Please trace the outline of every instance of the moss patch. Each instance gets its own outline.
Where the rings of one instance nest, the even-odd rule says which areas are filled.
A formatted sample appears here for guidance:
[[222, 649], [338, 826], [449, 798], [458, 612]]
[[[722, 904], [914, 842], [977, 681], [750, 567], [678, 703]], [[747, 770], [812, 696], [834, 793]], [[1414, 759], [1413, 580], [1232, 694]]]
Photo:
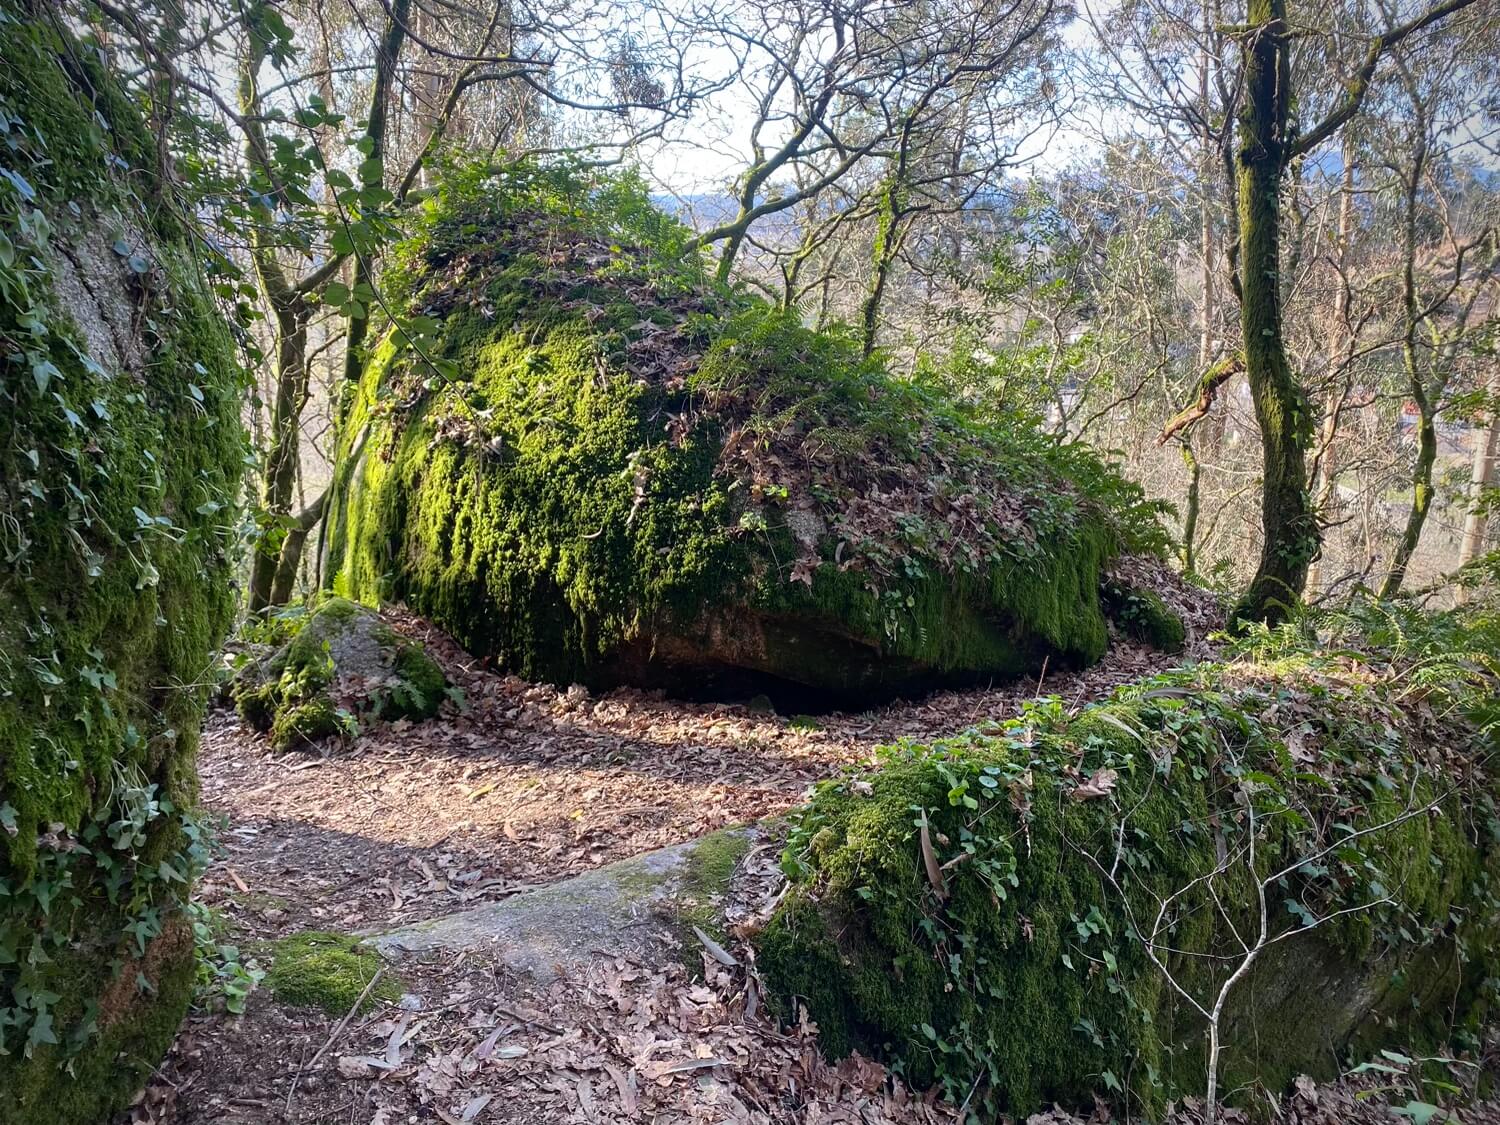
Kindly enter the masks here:
[[1053, 1100], [1080, 1105], [1108, 1092], [1152, 1117], [1170, 1097], [1203, 1092], [1205, 1024], [1151, 963], [1140, 935], [1151, 932], [1163, 899], [1175, 893], [1155, 948], [1190, 994], [1207, 999], [1240, 959], [1235, 934], [1256, 934], [1255, 882], [1288, 867], [1269, 889], [1270, 950], [1233, 995], [1225, 1021], [1224, 1086], [1244, 1102], [1260, 1087], [1278, 1095], [1297, 1073], [1327, 1074], [1341, 1051], [1388, 1042], [1433, 1043], [1483, 1013], [1483, 982], [1494, 975], [1500, 846], [1493, 817], [1496, 785], [1486, 764], [1500, 747], [1495, 668], [1500, 620], [1406, 617], [1393, 628], [1326, 633], [1314, 641], [1266, 633], [1234, 660], [1146, 680], [1075, 716], [1046, 700], [1015, 721], [928, 746], [893, 746], [868, 778], [826, 783], [798, 815], [785, 860], [795, 886], [758, 945], [758, 965], [781, 994], [806, 1004], [829, 1053], [858, 1049], [891, 1058], [911, 1080], [992, 1112], [1029, 1113]]
[[1101, 568], [1120, 551], [1161, 549], [1155, 506], [1083, 447], [1058, 445], [1026, 419], [991, 425], [952, 405], [938, 386], [894, 377], [844, 332], [812, 333], [794, 317], [710, 284], [682, 245], [689, 233], [652, 209], [641, 185], [568, 170], [520, 167], [493, 181], [465, 172], [443, 185], [401, 264], [410, 303], [432, 328], [419, 357], [399, 333], [381, 342], [343, 407], [327, 569], [340, 593], [362, 600], [400, 599], [444, 626], [467, 647], [526, 677], [601, 686], [624, 681], [750, 695], [780, 680], [846, 703], [949, 683], [1017, 675], [1047, 658], [1077, 665], [1098, 659], [1108, 639], [1098, 591]]
[[1104, 603], [1108, 612], [1119, 628], [1128, 636], [1166, 653], [1177, 653], [1183, 649], [1186, 638], [1185, 628], [1181, 620], [1155, 591], [1110, 582], [1104, 588]]
[[[687, 856], [679, 887], [672, 899], [676, 916], [684, 933], [684, 941], [690, 951], [699, 946], [691, 927], [697, 926], [716, 939], [723, 940], [723, 900], [729, 889], [734, 874], [750, 846], [751, 838], [747, 830], [732, 828], [713, 833], [696, 842]], [[697, 960], [690, 955], [689, 962]]]
[[[341, 1017], [350, 1011], [383, 964], [379, 955], [351, 936], [320, 931], [306, 931], [269, 943], [265, 950], [271, 961], [264, 983], [278, 1001], [293, 1005], [321, 1008], [330, 1015]], [[366, 1012], [379, 1001], [394, 1001], [400, 998], [402, 987], [398, 978], [387, 972], [363, 1003], [361, 1010]]]

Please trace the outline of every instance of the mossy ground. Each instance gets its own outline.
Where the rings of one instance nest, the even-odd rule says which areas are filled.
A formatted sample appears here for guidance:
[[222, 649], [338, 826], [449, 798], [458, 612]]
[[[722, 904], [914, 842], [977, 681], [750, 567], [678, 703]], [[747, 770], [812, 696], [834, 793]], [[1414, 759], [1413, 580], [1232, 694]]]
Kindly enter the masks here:
[[1107, 582], [1104, 589], [1104, 603], [1111, 617], [1125, 634], [1163, 652], [1176, 653], [1183, 649], [1186, 639], [1186, 633], [1183, 623], [1156, 592]]
[[[229, 692], [238, 711], [251, 726], [268, 733], [277, 750], [295, 749], [334, 735], [356, 736], [360, 718], [421, 720], [435, 715], [446, 697], [448, 684], [442, 669], [418, 644], [401, 636], [384, 623], [375, 620], [372, 611], [340, 596], [322, 598], [311, 612], [281, 619], [270, 634], [278, 643], [270, 655], [246, 668]], [[357, 630], [353, 643], [363, 650], [359, 658], [379, 666], [359, 669], [364, 679], [355, 698], [338, 698], [341, 672], [346, 678], [352, 670], [339, 667], [339, 653]]]
[[[1205, 1024], [1150, 961], [1142, 941], [1166, 896], [1180, 891], [1156, 950], [1192, 995], [1208, 1000], [1240, 957], [1234, 934], [1256, 934], [1255, 880], [1291, 865], [1269, 891], [1270, 934], [1286, 934], [1233, 995], [1225, 1020], [1224, 1086], [1243, 1104], [1259, 1088], [1278, 1095], [1297, 1073], [1326, 1074], [1352, 1046], [1441, 1041], [1483, 1012], [1483, 982], [1494, 975], [1500, 858], [1488, 761], [1500, 746], [1495, 674], [1500, 635], [1494, 619], [1431, 624], [1408, 616], [1399, 629], [1362, 633], [1357, 654], [1331, 640], [1246, 650], [1241, 659], [1150, 679], [1074, 716], [1052, 701], [1003, 726], [927, 746], [895, 746], [866, 780], [825, 784], [795, 820], [786, 859], [795, 887], [758, 944], [758, 965], [779, 994], [805, 1004], [830, 1054], [859, 1049], [889, 1058], [918, 1086], [933, 1084], [987, 1112], [1029, 1113], [1052, 1100], [1087, 1105], [1095, 1092], [1114, 1095], [1150, 1116], [1172, 1096], [1203, 1093]], [[928, 833], [939, 889], [923, 856], [923, 825]], [[1353, 907], [1307, 936], [1295, 929]]]
[[853, 696], [1016, 674], [1048, 658], [1081, 665], [1099, 658], [1108, 640], [1098, 592], [1101, 569], [1118, 551], [1160, 549], [1156, 509], [1089, 452], [1045, 438], [1027, 419], [991, 426], [950, 405], [938, 387], [894, 377], [845, 333], [812, 333], [793, 317], [711, 285], [682, 246], [688, 233], [653, 209], [638, 183], [521, 167], [494, 181], [458, 174], [432, 200], [422, 233], [402, 253], [411, 308], [438, 327], [419, 358], [399, 331], [386, 335], [343, 404], [327, 567], [338, 592], [363, 600], [400, 599], [446, 628], [465, 646], [528, 678], [601, 685], [640, 677], [664, 637], [793, 681]]
[[[321, 931], [307, 931], [269, 942], [263, 949], [271, 963], [263, 982], [277, 1000], [287, 1004], [319, 1008], [333, 1016], [341, 1017], [350, 1012], [383, 964], [379, 955], [352, 936]], [[361, 1010], [370, 1010], [380, 1001], [396, 1001], [403, 991], [399, 978], [387, 970], [363, 1002]]]
[[0, 1010], [0, 1082], [7, 1118], [29, 1125], [94, 1125], [128, 1100], [166, 1049], [193, 989], [193, 943], [181, 909], [199, 845], [188, 815], [196, 795], [195, 752], [211, 654], [234, 612], [229, 577], [239, 476], [247, 454], [239, 417], [242, 376], [176, 202], [160, 179], [161, 155], [130, 98], [104, 71], [97, 48], [68, 39], [61, 22], [6, 0], [0, 3], [0, 114], [5, 118], [7, 178], [0, 179], [0, 345], [11, 372], [0, 386], [0, 525], [7, 529], [0, 567]]

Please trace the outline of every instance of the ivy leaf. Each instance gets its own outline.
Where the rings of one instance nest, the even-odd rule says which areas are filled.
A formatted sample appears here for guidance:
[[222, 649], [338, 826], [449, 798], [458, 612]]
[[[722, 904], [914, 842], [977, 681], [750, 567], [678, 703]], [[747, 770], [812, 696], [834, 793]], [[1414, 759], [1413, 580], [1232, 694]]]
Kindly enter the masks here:
[[1317, 919], [1305, 906], [1295, 899], [1289, 898], [1284, 901], [1288, 912], [1297, 918], [1302, 928], [1309, 928], [1316, 924]]
[[1417, 1125], [1428, 1125], [1429, 1122], [1454, 1120], [1445, 1110], [1438, 1106], [1424, 1102], [1412, 1100], [1402, 1107], [1392, 1107], [1391, 1112], [1398, 1116], [1408, 1118]]
[[53, 1030], [53, 1021], [51, 1013], [47, 1011], [39, 1011], [34, 1014], [32, 1024], [27, 1042], [26, 1053], [27, 1057], [31, 1056], [35, 1047], [43, 1045], [53, 1045], [60, 1043]]
[[34, 357], [32, 363], [32, 373], [38, 392], [44, 392], [53, 378], [61, 379], [61, 372], [51, 361], [43, 357]]
[[[36, 191], [22, 175], [10, 169], [0, 168], [0, 177], [9, 182], [21, 196], [24, 201], [31, 202], [36, 198]], [[52, 1042], [56, 1042], [55, 1038]]]
[[334, 281], [325, 289], [323, 297], [325, 304], [332, 306], [342, 306], [350, 299], [350, 289], [344, 283]]

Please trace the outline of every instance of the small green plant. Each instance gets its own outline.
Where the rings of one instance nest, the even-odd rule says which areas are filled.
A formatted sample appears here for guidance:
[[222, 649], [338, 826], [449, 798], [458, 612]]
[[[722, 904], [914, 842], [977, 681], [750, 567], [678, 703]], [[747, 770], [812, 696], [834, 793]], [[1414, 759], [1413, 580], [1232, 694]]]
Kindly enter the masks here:
[[[1464, 1077], [1471, 1090], [1480, 1068], [1474, 1061], [1443, 1056], [1413, 1056], [1382, 1049], [1378, 1059], [1365, 1062], [1347, 1072], [1350, 1076], [1376, 1075], [1380, 1085], [1360, 1090], [1355, 1098], [1362, 1101], [1378, 1097], [1391, 1099], [1390, 1111], [1394, 1116], [1408, 1120], [1417, 1125], [1461, 1125], [1461, 1119], [1456, 1109], [1434, 1102], [1433, 1097], [1448, 1103], [1466, 1096], [1464, 1085], [1454, 1079]], [[1395, 1098], [1405, 1097], [1404, 1103], [1396, 1104]]]
[[201, 1007], [222, 1006], [225, 1011], [235, 1015], [244, 1014], [249, 997], [266, 975], [255, 958], [246, 958], [238, 946], [221, 940], [225, 927], [222, 917], [203, 903], [194, 901], [187, 908], [197, 951], [197, 979], [194, 1001]]

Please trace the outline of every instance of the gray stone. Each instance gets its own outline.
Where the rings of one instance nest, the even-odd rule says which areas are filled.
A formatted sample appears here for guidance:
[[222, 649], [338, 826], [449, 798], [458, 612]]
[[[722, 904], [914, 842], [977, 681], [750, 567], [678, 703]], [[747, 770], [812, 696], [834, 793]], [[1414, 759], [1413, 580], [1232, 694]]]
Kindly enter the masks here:
[[731, 829], [620, 861], [552, 885], [449, 916], [371, 936], [365, 940], [389, 959], [439, 950], [488, 952], [500, 963], [541, 983], [577, 974], [597, 959], [622, 956], [652, 964], [671, 954], [694, 925], [715, 911], [737, 857], [750, 846], [753, 829]]

